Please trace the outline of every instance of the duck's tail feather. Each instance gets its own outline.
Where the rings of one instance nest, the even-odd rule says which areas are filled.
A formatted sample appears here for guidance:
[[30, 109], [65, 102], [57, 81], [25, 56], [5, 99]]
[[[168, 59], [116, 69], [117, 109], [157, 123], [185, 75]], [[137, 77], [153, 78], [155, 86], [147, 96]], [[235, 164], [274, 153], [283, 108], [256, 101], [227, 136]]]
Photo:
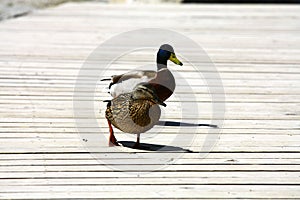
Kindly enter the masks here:
[[109, 78], [105, 78], [103, 79], [99, 80], [101, 81], [111, 81], [113, 79]]

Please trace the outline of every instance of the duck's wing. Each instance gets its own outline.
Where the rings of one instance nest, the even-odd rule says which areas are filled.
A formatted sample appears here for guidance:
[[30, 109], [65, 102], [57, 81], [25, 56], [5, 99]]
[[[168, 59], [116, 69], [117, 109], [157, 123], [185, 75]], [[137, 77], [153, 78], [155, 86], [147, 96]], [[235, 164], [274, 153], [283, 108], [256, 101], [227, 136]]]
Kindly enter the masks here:
[[110, 80], [110, 83], [108, 87], [109, 89], [109, 93], [110, 93], [112, 97], [116, 97], [120, 95], [121, 94], [132, 92], [135, 86], [140, 83], [144, 82], [148, 82], [155, 78], [157, 74], [157, 72], [156, 71], [148, 70], [141, 70], [137, 71], [132, 71], [124, 74], [118, 75], [114, 75], [110, 78], [106, 78], [101, 80], [101, 81], [105, 81]]

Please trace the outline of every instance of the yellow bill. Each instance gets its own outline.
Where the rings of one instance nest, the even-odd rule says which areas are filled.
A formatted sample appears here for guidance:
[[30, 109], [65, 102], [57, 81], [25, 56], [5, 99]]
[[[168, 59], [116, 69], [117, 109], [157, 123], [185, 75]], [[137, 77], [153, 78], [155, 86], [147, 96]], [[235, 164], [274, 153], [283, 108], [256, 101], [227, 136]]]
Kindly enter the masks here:
[[178, 65], [182, 66], [183, 65], [181, 61], [179, 60], [178, 59], [174, 53], [171, 53], [171, 55], [169, 59], [169, 60]]

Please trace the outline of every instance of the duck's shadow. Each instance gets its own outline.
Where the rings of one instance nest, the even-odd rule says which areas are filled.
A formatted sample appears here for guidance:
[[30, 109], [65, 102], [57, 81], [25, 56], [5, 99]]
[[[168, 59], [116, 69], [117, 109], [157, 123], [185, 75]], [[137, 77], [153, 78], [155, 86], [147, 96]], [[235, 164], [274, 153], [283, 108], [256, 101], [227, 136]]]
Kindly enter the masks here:
[[[140, 143], [140, 145], [138, 149], [143, 150], [151, 151], [168, 152], [187, 152], [194, 153], [194, 151], [187, 149], [185, 149], [181, 147], [165, 145], [154, 144], [144, 143]], [[181, 122], [169, 121], [160, 121], [155, 125], [164, 126], [204, 126], [214, 128], [218, 128], [218, 126], [217, 125], [209, 124], [197, 124]], [[135, 142], [129, 141], [119, 141], [120, 144], [124, 147], [130, 148], [134, 149]]]
[[[179, 147], [175, 146], [163, 145], [156, 144], [144, 143], [140, 143], [139, 150], [153, 151], [164, 152], [193, 152], [193, 151]], [[135, 142], [129, 141], [121, 141], [117, 142], [119, 143], [124, 147], [125, 147], [129, 148], [134, 149]]]
[[155, 125], [162, 126], [193, 126], [191, 127], [196, 126], [201, 126], [205, 127], [218, 128], [218, 126], [213, 124], [203, 124], [187, 123], [183, 122], [169, 121], [160, 121]]

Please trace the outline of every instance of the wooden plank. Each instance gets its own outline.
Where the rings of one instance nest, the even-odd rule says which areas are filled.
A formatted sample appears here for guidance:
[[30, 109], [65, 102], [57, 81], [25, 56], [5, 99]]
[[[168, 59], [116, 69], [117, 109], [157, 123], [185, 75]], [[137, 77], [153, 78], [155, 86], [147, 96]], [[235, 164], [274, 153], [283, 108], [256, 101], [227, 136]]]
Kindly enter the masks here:
[[[245, 184], [251, 185], [258, 184], [263, 185], [280, 184], [287, 184], [292, 185], [297, 184], [297, 180], [291, 180], [291, 176], [284, 175], [280, 176], [267, 177], [262, 177], [258, 178], [254, 176], [247, 177], [247, 179], [244, 177], [238, 177], [238, 173], [237, 173], [231, 177], [226, 175], [226, 173], [224, 173], [223, 177], [204, 177], [183, 177], [179, 178], [171, 177], [162, 178], [142, 177], [138, 180], [140, 185], [161, 185], [163, 184], [170, 185], [223, 185]], [[101, 177], [67, 178], [60, 178], [58, 177], [49, 179], [45, 178], [31, 179], [30, 178], [26, 179], [19, 178], [11, 179], [7, 179], [1, 180], [1, 186], [12, 186], [10, 187], [24, 186], [29, 184], [33, 186], [44, 186], [51, 185], [64, 187], [62, 186], [66, 185], [75, 185], [79, 186], [84, 185], [92, 185], [100, 187], [103, 185], [111, 185], [112, 187], [116, 187], [119, 185], [129, 185], [134, 186], [136, 182], [135, 178], [129, 177], [111, 177], [109, 178]]]
[[[184, 155], [185, 156], [178, 159], [175, 164], [178, 165], [213, 165], [211, 164], [218, 165], [268, 165], [270, 168], [271, 162], [273, 166], [274, 165], [282, 165], [282, 167], [285, 165], [300, 165], [300, 158], [279, 158], [281, 159], [275, 158], [259, 158], [253, 159], [255, 158], [237, 159], [235, 160], [230, 157], [226, 158], [214, 158], [198, 159], [194, 159], [198, 156], [189, 156], [192, 158], [184, 158], [188, 156]], [[83, 157], [75, 159], [74, 157], [73, 159], [66, 157], [54, 159], [45, 158], [37, 159], [33, 158], [23, 159], [2, 159], [0, 164], [2, 173], [6, 168], [7, 166], [9, 170], [13, 170], [8, 167], [20, 167], [16, 169], [20, 169], [22, 167], [29, 171], [31, 166], [62, 166], [62, 169], [69, 169], [66, 167], [71, 165], [84, 167], [85, 166], [94, 166], [102, 164], [93, 158], [88, 159]], [[121, 154], [118, 158], [119, 162], [116, 162], [116, 165], [121, 165], [126, 163], [126, 159], [124, 159]], [[140, 164], [142, 161], [142, 159], [138, 160], [132, 160], [132, 164]], [[272, 169], [266, 167], [267, 171]], [[114, 157], [115, 160], [118, 157]], [[272, 155], [269, 156], [272, 157]]]
[[[38, 198], [43, 199], [45, 194], [51, 198], [59, 198], [63, 197], [72, 198], [87, 198], [97, 196], [103, 199], [110, 198], [117, 198], [121, 196], [125, 198], [130, 198], [135, 199], [140, 198], [141, 194], [136, 191], [145, 190], [141, 198], [156, 198], [160, 199], [169, 198], [187, 198], [193, 195], [193, 198], [223, 198], [225, 195], [230, 198], [238, 198], [242, 197], [249, 198], [260, 198], [271, 193], [277, 196], [277, 198], [295, 198], [299, 197], [299, 191], [297, 186], [252, 186], [232, 185], [217, 187], [215, 185], [207, 186], [195, 185], [197, 186], [173, 186], [171, 187], [167, 185], [155, 186], [138, 186], [133, 187], [131, 186], [117, 186], [118, 193], [114, 192], [117, 188], [109, 186], [98, 187], [92, 186], [68, 186], [60, 187], [50, 186], [20, 187], [20, 192], [16, 193], [11, 187], [7, 188], [9, 192], [2, 194], [6, 198], [10, 198], [15, 197], [19, 198], [30, 195], [34, 198]], [[243, 196], [240, 195], [242, 192]]]

